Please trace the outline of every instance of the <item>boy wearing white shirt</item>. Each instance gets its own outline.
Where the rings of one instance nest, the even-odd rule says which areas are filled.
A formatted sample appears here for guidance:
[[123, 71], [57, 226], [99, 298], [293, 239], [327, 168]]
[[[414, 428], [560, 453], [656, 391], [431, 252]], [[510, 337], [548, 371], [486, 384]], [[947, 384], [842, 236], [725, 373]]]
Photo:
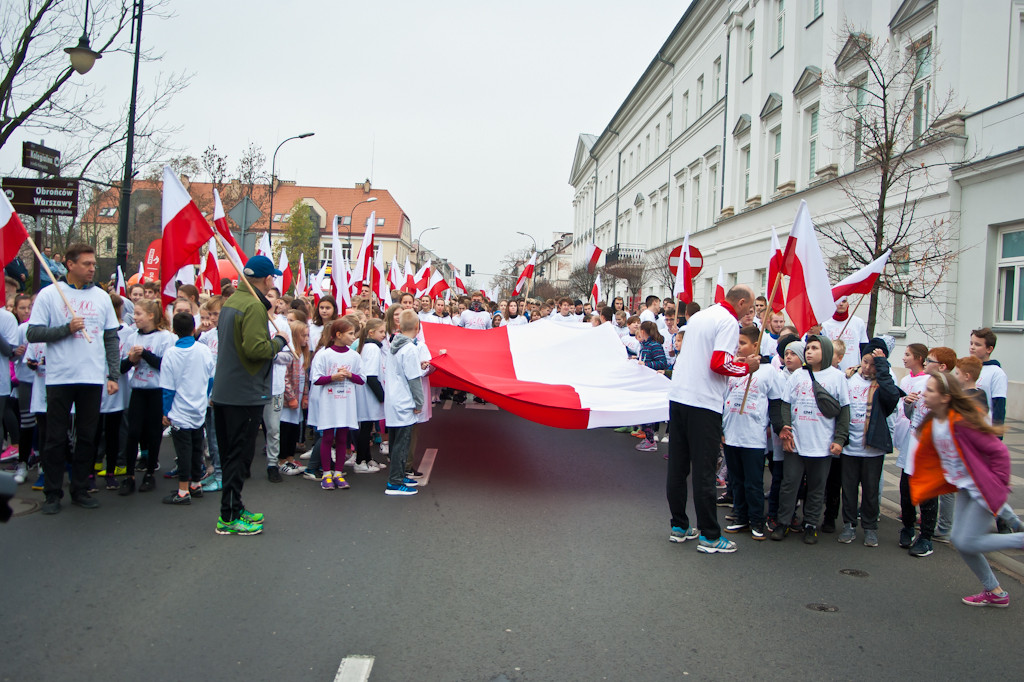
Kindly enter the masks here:
[[856, 351], [862, 343], [868, 343], [867, 329], [865, 321], [858, 317], [850, 315], [849, 308], [849, 300], [843, 296], [840, 300], [836, 301], [836, 311], [831, 319], [826, 320], [821, 326], [821, 334], [827, 336], [831, 341], [842, 340], [846, 348], [852, 351], [840, 360], [839, 369], [843, 371], [857, 367], [861, 362]]
[[[769, 423], [769, 400], [781, 398], [777, 384], [779, 372], [769, 365], [762, 365], [750, 376], [749, 387], [747, 377], [730, 377], [723, 418], [724, 452], [733, 490], [736, 520], [724, 529], [726, 533], [737, 533], [748, 528], [754, 540], [766, 540], [764, 502], [764, 474], [766, 434]], [[744, 357], [757, 354], [758, 328], [752, 325], [740, 330], [737, 356]]]
[[[831, 366], [832, 358], [832, 343], [825, 335], [813, 335], [808, 338], [805, 350], [805, 366], [791, 375], [783, 392], [783, 403], [782, 417], [784, 425], [780, 437], [784, 444], [784, 475], [780, 496], [779, 524], [771, 534], [773, 540], [783, 540], [794, 515], [798, 492], [805, 472], [807, 477], [807, 488], [804, 509], [804, 543], [816, 545], [818, 527], [822, 517], [826, 483], [831, 463], [831, 456], [840, 454], [848, 438], [850, 418], [848, 383], [844, 374]], [[833, 418], [825, 417], [815, 394], [814, 381], [839, 403], [839, 414]]]
[[419, 352], [414, 341], [420, 329], [420, 321], [414, 311], [406, 310], [399, 315], [399, 334], [395, 335], [384, 363], [386, 392], [384, 404], [386, 425], [389, 430], [390, 454], [390, 469], [385, 494], [391, 496], [408, 496], [417, 494], [417, 482], [405, 476], [406, 460], [409, 454], [413, 428], [417, 424], [425, 403], [421, 379], [423, 373]]
[[177, 313], [172, 320], [173, 330], [179, 340], [165, 352], [161, 362], [160, 385], [163, 392], [163, 425], [172, 427], [171, 435], [177, 458], [179, 489], [163, 499], [164, 503], [174, 505], [189, 505], [193, 497], [203, 497], [201, 482], [205, 468], [203, 457], [203, 434], [215, 366], [212, 353], [207, 346], [196, 342], [194, 317], [187, 313]]
[[988, 400], [989, 414], [993, 425], [1000, 426], [1005, 422], [1006, 401], [1008, 386], [1008, 377], [998, 361], [990, 358], [995, 348], [997, 339], [996, 334], [988, 327], [971, 331], [969, 354], [981, 360], [983, 364], [980, 375], [977, 380], [977, 388], [984, 390]]

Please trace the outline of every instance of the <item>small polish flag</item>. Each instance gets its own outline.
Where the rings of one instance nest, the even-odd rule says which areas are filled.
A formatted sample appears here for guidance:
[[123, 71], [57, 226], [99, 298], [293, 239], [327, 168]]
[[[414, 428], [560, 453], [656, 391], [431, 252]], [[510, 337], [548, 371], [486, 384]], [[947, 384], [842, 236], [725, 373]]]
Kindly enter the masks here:
[[198, 262], [199, 249], [213, 236], [213, 230], [169, 166], [163, 168], [162, 216], [161, 279], [164, 283], [162, 295], [164, 303], [171, 303], [176, 296], [175, 280], [186, 281], [189, 277], [182, 271], [187, 268], [192, 274], [190, 281], [194, 282], [194, 271], [191, 264]]
[[834, 300], [854, 294], [860, 294], [865, 295], [870, 294], [882, 273], [891, 254], [891, 250], [887, 250], [882, 256], [845, 278], [839, 283], [832, 287], [832, 295]]
[[714, 303], [720, 303], [725, 301], [725, 278], [723, 269], [720, 265], [719, 269], [717, 282], [715, 287], [714, 298]]
[[673, 289], [673, 296], [682, 302], [687, 304], [693, 301], [693, 286], [689, 255], [688, 234], [688, 230], [685, 235], [681, 250], [682, 256], [680, 260]]
[[454, 283], [455, 285], [454, 290], [455, 288], [456, 293], [467, 294], [468, 292], [464, 283], [460, 276], [459, 271], [455, 268], [453, 268]]
[[525, 288], [526, 282], [532, 278], [534, 273], [536, 257], [536, 252], [534, 252], [517, 279], [513, 292], [515, 296], [521, 295]]
[[247, 257], [244, 252], [235, 239], [229, 228], [218, 190], [214, 188], [214, 225], [218, 233], [227, 247], [226, 252], [227, 257], [232, 263], [238, 273], [242, 273], [242, 267], [235, 265], [237, 263], [243, 266], [247, 261]]
[[208, 250], [205, 259], [205, 264], [202, 270], [201, 276], [202, 282], [202, 290], [210, 291], [213, 295], [220, 295], [222, 292], [220, 284], [220, 274], [216, 256], [217, 254], [217, 243], [215, 238], [211, 238], [208, 244]]
[[256, 255], [263, 255], [269, 258], [272, 258], [272, 250], [269, 232], [265, 232], [262, 236], [258, 244], [256, 251]]
[[122, 297], [127, 297], [127, 289], [123, 271], [120, 265], [117, 266], [116, 281], [116, 290], [118, 295]]
[[389, 290], [401, 290], [404, 277], [400, 267], [395, 256], [393, 256], [388, 273]]
[[326, 272], [328, 265], [326, 261], [325, 261], [318, 272], [314, 273], [310, 281], [311, 291], [316, 305], [318, 305], [320, 297], [323, 295], [323, 283], [326, 276]]
[[435, 271], [431, 276], [428, 287], [428, 293], [431, 299], [435, 299], [441, 296], [444, 291], [450, 289], [450, 286], [444, 278], [440, 271]]
[[291, 285], [293, 280], [293, 276], [287, 256], [285, 247], [282, 247], [280, 252], [278, 268], [283, 274], [280, 276], [275, 276], [275, 285], [283, 296], [287, 292]]
[[1, 265], [6, 266], [17, 256], [23, 243], [28, 239], [28, 232], [7, 197], [5, 192], [0, 192], [0, 257]]
[[418, 298], [428, 291], [429, 289], [431, 274], [431, 260], [429, 259], [416, 273], [414, 277], [415, 296]]
[[587, 260], [587, 269], [589, 273], [593, 273], [602, 254], [603, 250], [598, 247], [594, 244], [590, 244], [587, 248], [586, 256]]
[[774, 288], [775, 294], [773, 298], [770, 302], [770, 307], [773, 312], [778, 313], [784, 309], [784, 304], [783, 291], [781, 281], [776, 286], [776, 281], [782, 274], [783, 253], [780, 244], [774, 224], [771, 228], [772, 236], [770, 258], [767, 283], [768, 289], [765, 293], [766, 297], [771, 295]]
[[783, 272], [791, 277], [786, 302], [786, 310], [801, 337], [813, 326], [831, 318], [836, 310], [825, 262], [819, 246], [806, 202], [801, 200], [783, 257]]
[[595, 278], [594, 283], [592, 287], [591, 294], [595, 308], [600, 300], [601, 280], [599, 272]]
[[416, 285], [416, 278], [408, 257], [407, 255], [405, 262], [404, 275], [405, 282], [401, 290], [404, 292], [415, 293]]
[[144, 268], [144, 264], [141, 260], [139, 264], [138, 275], [138, 283], [142, 284], [145, 282], [144, 273], [145, 269]]
[[373, 290], [377, 297], [382, 310], [387, 310], [393, 303], [391, 296], [391, 288], [387, 279], [384, 273], [384, 267], [383, 258], [379, 250], [375, 257], [374, 261]]
[[300, 252], [300, 256], [298, 274], [296, 281], [295, 296], [305, 296], [308, 290], [307, 275], [306, 269], [304, 263], [304, 254]]
[[374, 228], [376, 222], [375, 215], [375, 211], [373, 211], [367, 220], [366, 227], [355, 264], [355, 270], [352, 272], [360, 284], [369, 280], [373, 264]]

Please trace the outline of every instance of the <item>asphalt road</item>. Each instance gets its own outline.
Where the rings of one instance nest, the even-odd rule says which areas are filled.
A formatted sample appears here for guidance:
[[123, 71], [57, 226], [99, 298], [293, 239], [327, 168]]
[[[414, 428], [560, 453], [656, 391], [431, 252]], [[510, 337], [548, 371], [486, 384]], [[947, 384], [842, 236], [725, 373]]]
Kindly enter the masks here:
[[[248, 508], [267, 513], [265, 532], [257, 537], [224, 537], [213, 534], [220, 499], [209, 496], [185, 508], [167, 508], [159, 498], [174, 485], [160, 478], [157, 492], [125, 498], [100, 491], [101, 508], [92, 512], [68, 506], [54, 518], [31, 512], [0, 527], [0, 574], [4, 579], [2, 680], [334, 680], [342, 658], [361, 654], [375, 657], [370, 680], [500, 680], [859, 679], [1017, 679], [1021, 674], [1020, 629], [1024, 622], [1024, 588], [1010, 577], [1000, 576], [1015, 602], [1006, 610], [970, 608], [959, 597], [979, 591], [979, 584], [951, 548], [940, 545], [932, 557], [914, 560], [896, 546], [897, 523], [883, 519], [880, 548], [838, 544], [831, 535], [812, 548], [791, 537], [781, 544], [740, 537], [735, 555], [701, 555], [693, 544], [670, 544], [662, 453], [638, 453], [629, 435], [554, 430], [494, 410], [440, 409], [419, 436], [419, 449], [438, 448], [429, 483], [415, 498], [385, 497], [383, 474], [349, 476], [351, 490], [328, 492], [300, 477], [270, 485], [258, 464], [244, 491]], [[810, 611], [808, 604], [828, 604], [835, 612]], [[845, 568], [866, 572], [862, 578], [843, 574]], [[20, 496], [42, 500], [23, 485]], [[171, 450], [168, 438], [163, 448], [165, 467]]]

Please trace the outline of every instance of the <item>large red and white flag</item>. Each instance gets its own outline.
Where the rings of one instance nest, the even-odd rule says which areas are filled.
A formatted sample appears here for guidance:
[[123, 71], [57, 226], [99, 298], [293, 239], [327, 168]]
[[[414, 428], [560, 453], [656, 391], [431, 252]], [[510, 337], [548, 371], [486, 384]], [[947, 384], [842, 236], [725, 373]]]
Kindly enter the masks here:
[[593, 273], [602, 254], [603, 250], [596, 246], [596, 244], [589, 244], [586, 253], [587, 269], [588, 273]]
[[120, 265], [118, 265], [116, 275], [116, 293], [123, 298], [127, 296], [127, 288], [123, 271]]
[[320, 270], [312, 275], [310, 282], [310, 287], [314, 300], [315, 304], [319, 305], [319, 299], [324, 293], [323, 286], [324, 280], [327, 276], [326, 271], [329, 264], [325, 261], [322, 265]]
[[405, 261], [404, 272], [404, 283], [401, 289], [402, 291], [415, 294], [416, 286], [416, 279], [415, 272], [412, 268], [408, 256], [407, 256]]
[[214, 188], [214, 225], [217, 232], [223, 241], [227, 257], [232, 263], [238, 273], [242, 273], [242, 267], [247, 261], [247, 257], [242, 249], [238, 244], [230, 230], [220, 197], [218, 190]]
[[393, 304], [391, 297], [391, 288], [385, 276], [383, 258], [379, 250], [374, 259], [372, 291], [376, 295], [382, 310], [385, 310]]
[[440, 270], [436, 270], [431, 276], [427, 292], [431, 299], [435, 299], [441, 296], [446, 290], [450, 289], [450, 286], [443, 276]]
[[693, 284], [689, 257], [688, 230], [684, 237], [684, 241], [682, 245], [673, 290], [673, 297], [685, 304], [687, 304], [693, 301]]
[[343, 258], [341, 242], [338, 233], [338, 226], [339, 218], [336, 214], [332, 226], [332, 248], [330, 288], [333, 295], [340, 306], [342, 294], [348, 295], [347, 280], [343, 275], [342, 264], [345, 259]]
[[293, 274], [286, 253], [286, 248], [282, 246], [279, 258], [278, 269], [284, 274], [274, 277], [275, 284], [281, 295], [286, 294], [292, 283], [293, 279]]
[[176, 298], [175, 280], [182, 277], [179, 273], [187, 267], [192, 273], [192, 281], [194, 281], [194, 272], [191, 268], [192, 264], [200, 262], [198, 258], [201, 247], [213, 237], [213, 229], [192, 200], [176, 175], [169, 166], [164, 166], [163, 173], [162, 211], [161, 279], [164, 284], [162, 295], [164, 303], [170, 303]]
[[401, 290], [404, 280], [404, 274], [403, 274], [395, 256], [393, 256], [388, 273], [388, 279], [389, 289], [397, 291]]
[[722, 266], [720, 266], [716, 283], [714, 295], [714, 303], [719, 303], [724, 302], [726, 297], [725, 284], [725, 275]]
[[262, 255], [272, 259], [272, 247], [269, 232], [265, 232], [262, 236], [258, 243], [256, 250], [256, 255]]
[[829, 281], [826, 263], [820, 249], [806, 203], [803, 199], [799, 206], [783, 257], [783, 272], [791, 276], [786, 301], [786, 310], [801, 337], [813, 326], [831, 318], [836, 309]]
[[414, 276], [414, 295], [418, 298], [429, 290], [431, 274], [431, 260], [429, 260], [418, 270]]
[[591, 292], [591, 296], [593, 300], [595, 308], [600, 300], [601, 280], [599, 272], [595, 278], [594, 284], [593, 284]]
[[[668, 390], [672, 382], [663, 375], [627, 359], [617, 334], [611, 325], [539, 325], [531, 324], [480, 331], [445, 325], [423, 325], [426, 344], [434, 353], [431, 363], [436, 370], [431, 376], [431, 385], [469, 391], [506, 410], [531, 421], [560, 428], [584, 429], [664, 421], [668, 416]], [[564, 362], [565, 357], [587, 357], [587, 363]], [[601, 367], [601, 372], [594, 372], [592, 367]], [[444, 355], [436, 355], [440, 349], [445, 349]]]
[[372, 266], [374, 237], [375, 211], [370, 214], [367, 220], [362, 242], [354, 265], [353, 274], [358, 280], [359, 284], [368, 281]]
[[536, 252], [534, 252], [529, 260], [524, 267], [518, 278], [513, 291], [513, 295], [518, 296], [525, 290], [526, 284], [533, 276], [535, 268], [536, 256]]
[[468, 293], [468, 292], [464, 283], [460, 276], [459, 270], [453, 267], [454, 288], [455, 292], [464, 295]]
[[0, 267], [5, 266], [11, 262], [18, 254], [22, 245], [28, 238], [27, 230], [4, 192], [0, 192], [0, 262]]
[[300, 258], [298, 268], [298, 274], [296, 280], [295, 296], [306, 296], [308, 289], [308, 285], [307, 274], [304, 262], [304, 254], [300, 252]]
[[832, 295], [834, 300], [855, 294], [869, 295], [881, 275], [891, 254], [891, 250], [887, 250], [884, 254], [859, 270], [845, 278], [832, 288]]
[[774, 290], [774, 295], [769, 303], [771, 310], [776, 313], [781, 312], [785, 306], [781, 278], [782, 274], [783, 254], [774, 224], [771, 228], [772, 235], [767, 284], [768, 290], [764, 294], [771, 297]]
[[220, 284], [220, 274], [217, 259], [217, 243], [215, 238], [211, 238], [208, 243], [208, 248], [201, 271], [201, 290], [208, 291], [215, 295], [220, 295], [222, 291]]

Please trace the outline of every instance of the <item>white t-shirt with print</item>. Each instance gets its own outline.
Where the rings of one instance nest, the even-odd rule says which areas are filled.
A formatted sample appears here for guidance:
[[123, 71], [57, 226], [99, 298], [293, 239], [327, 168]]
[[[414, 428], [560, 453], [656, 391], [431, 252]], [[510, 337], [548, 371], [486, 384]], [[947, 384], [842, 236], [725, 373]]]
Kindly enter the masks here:
[[[850, 404], [850, 426], [848, 443], [844, 446], [843, 453], [849, 456], [862, 457], [871, 457], [882, 456], [886, 454], [879, 449], [865, 445], [865, 440], [867, 424], [867, 413], [870, 402], [873, 398], [872, 386], [874, 382], [866, 379], [858, 372], [848, 379]], [[886, 423], [892, 436], [895, 418], [893, 413], [886, 417]], [[873, 420], [878, 416], [872, 415]]]
[[[358, 416], [354, 382], [347, 379], [343, 381], [311, 386], [311, 393], [317, 393], [315, 425], [321, 430], [344, 427], [351, 428], [358, 428]], [[323, 376], [331, 376], [344, 366], [355, 375], [361, 375], [361, 363], [359, 354], [350, 348], [341, 353], [330, 347], [326, 347], [316, 354], [311, 364], [310, 373], [312, 382]], [[312, 412], [313, 404], [312, 400], [310, 406]]]
[[[376, 396], [367, 383], [355, 386], [358, 418], [359, 422], [372, 421], [378, 421], [384, 418], [384, 412], [383, 403], [378, 401]], [[382, 381], [382, 347], [368, 341], [360, 354], [360, 364], [364, 383], [370, 376], [377, 377], [378, 381]]]
[[[162, 358], [166, 351], [176, 343], [177, 337], [171, 332], [164, 330], [156, 330], [149, 333], [133, 330], [126, 340], [123, 346], [122, 359], [127, 358], [131, 349], [136, 346], [140, 346], [145, 350], [151, 352], [155, 355]], [[133, 369], [129, 384], [132, 389], [160, 389], [160, 370], [151, 365], [141, 356]]]
[[941, 420], [932, 418], [932, 440], [940, 459], [945, 480], [959, 489], [968, 491], [971, 497], [983, 505], [987, 506], [960, 455], [952, 436], [948, 420]]
[[168, 416], [173, 426], [188, 429], [198, 429], [204, 427], [209, 399], [210, 380], [214, 374], [215, 364], [210, 349], [203, 344], [195, 343], [187, 348], [173, 346], [166, 351], [162, 358], [159, 382], [161, 388], [176, 391]]
[[987, 398], [989, 415], [992, 413], [993, 398], [1006, 398], [1008, 389], [1008, 378], [1006, 373], [999, 365], [983, 365], [980, 375], [976, 383], [977, 387], [985, 391]]
[[[835, 419], [828, 419], [821, 412], [815, 399], [811, 377], [806, 369], [802, 368], [791, 374], [786, 386], [783, 399], [791, 405], [791, 417], [797, 453], [804, 457], [829, 457], [835, 429]], [[840, 406], [850, 406], [848, 382], [844, 374], [837, 369], [830, 367], [814, 373], [814, 379], [825, 388], [827, 392], [838, 400]]]
[[[43, 288], [39, 293], [33, 306], [29, 324], [47, 327], [58, 327], [70, 323], [72, 316], [60, 295], [62, 290], [76, 316], [84, 318], [85, 328], [65, 338], [47, 344], [46, 356], [47, 360], [46, 385], [85, 384], [106, 385], [108, 373], [103, 335], [104, 330], [116, 330], [119, 325], [108, 293], [95, 285], [78, 290], [62, 281]], [[92, 340], [87, 342], [83, 331], [88, 333]]]
[[723, 424], [725, 444], [736, 447], [764, 449], [767, 443], [767, 429], [769, 425], [768, 403], [772, 399], [781, 399], [781, 392], [778, 384], [779, 372], [767, 365], [763, 365], [750, 377], [750, 387], [742, 415], [740, 410], [747, 387], [747, 377], [729, 377], [729, 388], [724, 405]]
[[866, 343], [870, 340], [867, 335], [866, 323], [860, 317], [850, 316], [848, 320], [838, 321], [831, 318], [822, 323], [822, 334], [834, 341], [841, 338], [846, 348], [845, 354], [839, 366], [842, 371], [860, 364], [860, 343]]

